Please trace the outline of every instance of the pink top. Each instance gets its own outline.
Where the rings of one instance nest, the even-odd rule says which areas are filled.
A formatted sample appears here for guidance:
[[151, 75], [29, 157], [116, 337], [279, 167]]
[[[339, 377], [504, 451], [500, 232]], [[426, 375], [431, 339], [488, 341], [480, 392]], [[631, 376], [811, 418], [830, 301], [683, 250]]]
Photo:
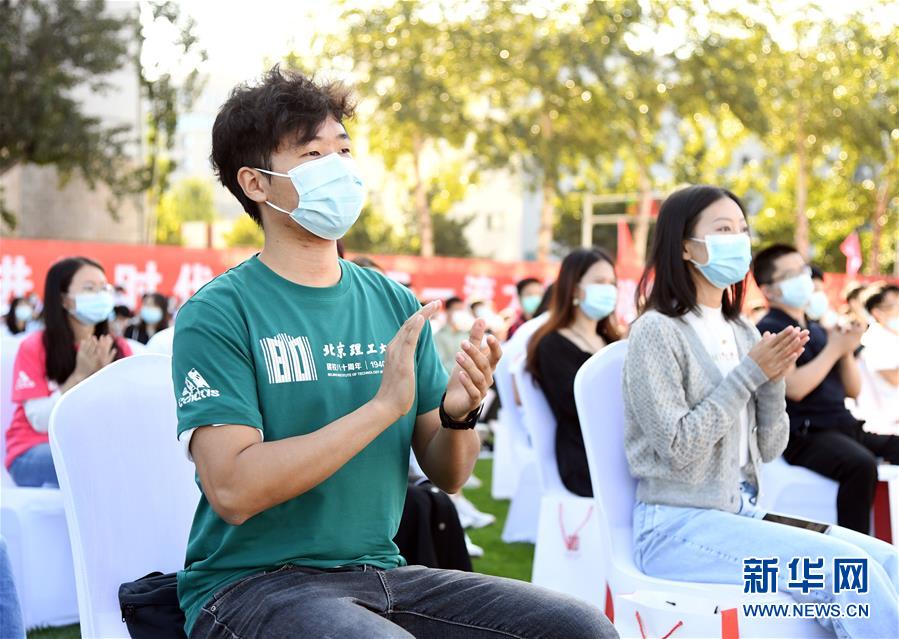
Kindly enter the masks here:
[[[46, 367], [46, 353], [43, 341], [44, 331], [40, 330], [33, 333], [21, 341], [15, 359], [12, 381], [13, 385], [12, 400], [17, 406], [11, 423], [6, 433], [6, 455], [5, 464], [7, 469], [16, 458], [33, 447], [49, 441], [48, 433], [35, 431], [26, 417], [24, 406], [25, 401], [47, 397], [57, 390], [58, 384], [47, 378]], [[131, 349], [125, 340], [117, 338], [116, 343], [122, 357], [133, 355]]]

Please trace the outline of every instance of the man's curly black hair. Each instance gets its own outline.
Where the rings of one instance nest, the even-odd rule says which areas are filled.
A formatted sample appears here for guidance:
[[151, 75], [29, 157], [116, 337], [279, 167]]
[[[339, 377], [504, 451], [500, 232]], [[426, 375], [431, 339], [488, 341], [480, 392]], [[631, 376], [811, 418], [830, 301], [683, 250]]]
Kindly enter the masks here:
[[254, 221], [261, 225], [261, 217], [257, 203], [246, 196], [237, 180], [237, 172], [244, 166], [271, 170], [271, 155], [287, 140], [297, 145], [307, 144], [330, 115], [340, 122], [352, 117], [354, 110], [350, 90], [340, 82], [318, 83], [313, 79], [296, 72], [281, 69], [276, 64], [262, 78], [260, 83], [252, 86], [247, 83], [237, 86], [220, 109], [212, 129], [212, 144], [211, 163], [221, 183], [231, 191]]

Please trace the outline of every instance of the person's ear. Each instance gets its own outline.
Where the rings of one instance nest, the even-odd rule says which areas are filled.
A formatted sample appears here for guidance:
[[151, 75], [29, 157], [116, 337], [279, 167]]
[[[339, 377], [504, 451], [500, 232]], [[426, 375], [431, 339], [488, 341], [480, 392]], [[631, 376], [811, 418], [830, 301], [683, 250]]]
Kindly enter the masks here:
[[692, 260], [692, 256], [689, 250], [689, 240], [685, 240], [682, 244], [682, 256], [683, 260], [688, 261]]
[[759, 287], [766, 299], [771, 300], [777, 300], [780, 296], [780, 292], [779, 287], [775, 284], [763, 284]]
[[67, 293], [61, 293], [62, 301], [62, 305], [66, 310], [71, 311], [75, 309], [75, 303], [73, 298]]
[[262, 177], [259, 171], [246, 167], [242, 167], [238, 170], [237, 179], [238, 183], [241, 187], [247, 197], [253, 201], [260, 204], [265, 202], [268, 198], [265, 188], [262, 183]]

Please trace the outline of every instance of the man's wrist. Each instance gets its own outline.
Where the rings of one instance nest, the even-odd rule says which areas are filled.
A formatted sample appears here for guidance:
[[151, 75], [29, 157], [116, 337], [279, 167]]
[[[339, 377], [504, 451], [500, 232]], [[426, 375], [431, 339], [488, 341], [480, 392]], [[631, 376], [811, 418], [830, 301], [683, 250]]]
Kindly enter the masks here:
[[482, 409], [482, 404], [463, 417], [459, 418], [449, 415], [444, 408], [445, 393], [440, 402], [439, 409], [439, 415], [442, 427], [457, 430], [473, 429], [476, 425]]

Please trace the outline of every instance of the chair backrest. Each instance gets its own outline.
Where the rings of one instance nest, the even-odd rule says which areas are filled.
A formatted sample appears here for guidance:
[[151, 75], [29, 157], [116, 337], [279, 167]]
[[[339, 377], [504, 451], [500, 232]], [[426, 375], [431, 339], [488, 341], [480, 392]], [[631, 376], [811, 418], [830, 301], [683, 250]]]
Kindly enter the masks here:
[[151, 337], [146, 346], [147, 352], [172, 356], [173, 349], [174, 327], [172, 326], [156, 333]]
[[509, 427], [509, 431], [520, 447], [528, 448], [532, 446], [523, 418], [522, 409], [515, 401], [515, 386], [513, 371], [522, 361], [526, 354], [528, 342], [535, 331], [547, 321], [549, 314], [544, 314], [523, 324], [510, 339], [502, 345], [503, 355], [494, 373], [494, 380], [501, 404], [500, 417]]
[[576, 376], [574, 386], [575, 398], [589, 466], [601, 531], [607, 548], [612, 548], [611, 531], [616, 528], [631, 528], [635, 495], [636, 481], [631, 477], [624, 451], [624, 405], [622, 393], [622, 372], [627, 349], [627, 341], [623, 340], [609, 345], [597, 352], [581, 367]]
[[50, 445], [64, 500], [74, 562], [82, 637], [128, 637], [127, 630], [121, 620], [117, 596], [119, 584], [137, 579], [153, 571], [172, 572], [183, 567], [188, 535], [200, 493], [194, 479], [194, 469], [176, 439], [176, 406], [171, 374], [171, 359], [163, 355], [148, 354], [125, 358], [110, 364], [62, 396], [50, 418]]
[[517, 446], [526, 449], [531, 447], [526, 428], [523, 423], [523, 417], [521, 408], [515, 401], [514, 379], [511, 371], [516, 361], [522, 357], [521, 349], [515, 348], [516, 344], [507, 342], [504, 346], [503, 356], [498, 363], [494, 375], [496, 390], [500, 400], [500, 418], [507, 427], [510, 436]]
[[15, 485], [5, 466], [6, 447], [6, 432], [12, 421], [17, 405], [11, 400], [14, 381], [12, 377], [15, 360], [19, 345], [24, 337], [24, 334], [17, 336], [4, 335], [0, 340], [0, 487], [11, 487]]
[[522, 403], [523, 420], [536, 454], [537, 464], [537, 472], [543, 494], [552, 493], [570, 494], [560, 479], [555, 451], [555, 439], [557, 422], [544, 394], [531, 375], [525, 368], [523, 359], [514, 368], [513, 373]]

